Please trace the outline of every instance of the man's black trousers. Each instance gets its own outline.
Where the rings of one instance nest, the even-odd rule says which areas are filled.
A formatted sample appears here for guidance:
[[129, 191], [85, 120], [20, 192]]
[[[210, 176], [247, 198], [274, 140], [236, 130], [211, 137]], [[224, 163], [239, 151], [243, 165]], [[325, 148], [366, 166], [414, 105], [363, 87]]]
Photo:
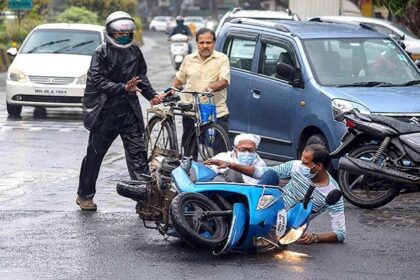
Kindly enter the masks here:
[[103, 159], [109, 148], [119, 134], [123, 143], [128, 170], [130, 176], [132, 180], [140, 179], [140, 175], [144, 173], [149, 174], [147, 159], [147, 153], [144, 141], [144, 128], [143, 124], [143, 120], [138, 120], [133, 111], [126, 98], [122, 98], [117, 104], [111, 108], [104, 108], [104, 112], [101, 112], [101, 118], [96, 126], [91, 129], [88, 142], [87, 153], [82, 162], [79, 180], [78, 196], [85, 198], [93, 198], [96, 192], [96, 182]]

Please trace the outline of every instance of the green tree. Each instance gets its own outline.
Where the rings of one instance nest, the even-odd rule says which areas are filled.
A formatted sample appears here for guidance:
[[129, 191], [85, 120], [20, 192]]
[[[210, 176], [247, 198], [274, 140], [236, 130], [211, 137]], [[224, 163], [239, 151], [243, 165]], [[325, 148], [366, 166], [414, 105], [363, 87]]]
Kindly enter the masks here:
[[420, 36], [420, 0], [373, 0], [375, 5], [375, 6], [387, 8], [390, 13], [394, 16], [402, 23], [412, 30], [416, 35]]
[[83, 7], [78, 7], [72, 6], [65, 10], [64, 12], [57, 16], [56, 20], [57, 22], [76, 23], [97, 24], [99, 23], [97, 14]]
[[70, 6], [84, 7], [92, 11], [98, 11], [99, 20], [103, 22], [109, 14], [115, 11], [124, 11], [134, 16], [136, 12], [137, 2], [136, 0], [70, 0]]
[[18, 13], [19, 19], [10, 21], [5, 21], [0, 27], [0, 45], [4, 47], [10, 47], [12, 42], [16, 42], [18, 46], [22, 43], [24, 39], [33, 28], [40, 24], [44, 22], [48, 12], [48, 5], [51, 0], [33, 0], [33, 8], [31, 11]]

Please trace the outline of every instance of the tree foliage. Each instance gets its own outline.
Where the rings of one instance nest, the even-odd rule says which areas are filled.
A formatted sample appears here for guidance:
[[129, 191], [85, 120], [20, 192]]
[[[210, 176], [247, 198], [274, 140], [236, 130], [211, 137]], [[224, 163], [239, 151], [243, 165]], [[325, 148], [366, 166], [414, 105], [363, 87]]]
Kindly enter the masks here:
[[92, 11], [98, 11], [99, 20], [104, 21], [109, 14], [115, 11], [124, 11], [134, 16], [136, 11], [137, 4], [137, 0], [70, 0], [71, 6], [84, 7]]
[[83, 7], [78, 7], [72, 6], [65, 10], [64, 12], [57, 16], [56, 20], [57, 22], [74, 23], [99, 24], [98, 16], [97, 14]]
[[51, 0], [33, 0], [33, 8], [31, 11], [19, 13], [18, 16], [19, 18], [15, 20], [7, 20], [3, 22], [0, 26], [0, 46], [6, 47], [10, 47], [11, 42], [13, 41], [20, 45], [31, 30], [38, 25], [44, 22], [48, 12], [48, 5]]
[[397, 20], [404, 24], [410, 29], [417, 35], [420, 36], [420, 0], [374, 0], [374, 5], [387, 8], [390, 13], [397, 18]]

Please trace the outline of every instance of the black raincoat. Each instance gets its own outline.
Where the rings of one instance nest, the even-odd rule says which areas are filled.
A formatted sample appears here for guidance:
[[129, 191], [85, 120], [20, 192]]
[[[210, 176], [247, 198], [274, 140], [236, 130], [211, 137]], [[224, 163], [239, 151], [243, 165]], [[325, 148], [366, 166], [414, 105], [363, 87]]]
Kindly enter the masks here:
[[125, 49], [113, 47], [110, 43], [105, 43], [95, 50], [88, 73], [86, 87], [83, 99], [83, 119], [84, 125], [90, 132], [87, 153], [82, 162], [79, 180], [78, 196], [85, 198], [92, 198], [96, 191], [96, 181], [103, 158], [114, 140], [120, 135], [124, 146], [127, 165], [131, 179], [139, 179], [140, 174], [149, 172], [147, 162], [147, 153], [144, 142], [144, 124], [141, 109], [137, 94], [125, 92], [125, 83], [134, 77], [139, 76], [142, 82], [137, 85], [142, 91], [142, 95], [149, 100], [154, 98], [156, 94], [146, 76], [147, 72], [147, 66], [139, 47], [134, 45]]

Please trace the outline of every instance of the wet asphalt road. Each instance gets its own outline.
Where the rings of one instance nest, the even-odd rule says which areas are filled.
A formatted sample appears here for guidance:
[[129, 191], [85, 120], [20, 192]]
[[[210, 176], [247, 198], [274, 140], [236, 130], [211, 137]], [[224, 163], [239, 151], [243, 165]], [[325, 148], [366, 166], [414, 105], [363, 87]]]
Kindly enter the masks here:
[[[146, 229], [135, 214], [133, 201], [116, 195], [115, 185], [118, 180], [128, 178], [121, 141], [116, 140], [104, 161], [98, 181], [96, 200], [99, 208], [97, 213], [85, 213], [80, 211], [75, 202], [79, 168], [85, 152], [88, 134], [82, 127], [80, 110], [49, 109], [46, 116], [40, 115], [31, 108], [24, 108], [21, 119], [7, 119], [4, 87], [0, 89], [0, 279], [254, 279], [405, 279], [419, 279], [420, 243], [420, 194], [409, 194], [401, 196], [385, 207], [373, 211], [361, 210], [346, 203], [347, 233], [348, 238], [344, 244], [291, 245], [285, 251], [258, 255], [232, 254], [221, 257], [215, 257], [206, 252], [197, 251], [174, 239], [166, 241], [154, 230]], [[160, 34], [145, 33], [145, 44], [142, 48], [149, 66], [149, 77], [155, 88], [161, 90], [169, 84], [174, 74], [170, 64], [165, 37]], [[316, 232], [329, 229], [328, 218], [324, 215], [311, 224], [310, 229]], [[149, 105], [142, 99], [143, 109]]]

